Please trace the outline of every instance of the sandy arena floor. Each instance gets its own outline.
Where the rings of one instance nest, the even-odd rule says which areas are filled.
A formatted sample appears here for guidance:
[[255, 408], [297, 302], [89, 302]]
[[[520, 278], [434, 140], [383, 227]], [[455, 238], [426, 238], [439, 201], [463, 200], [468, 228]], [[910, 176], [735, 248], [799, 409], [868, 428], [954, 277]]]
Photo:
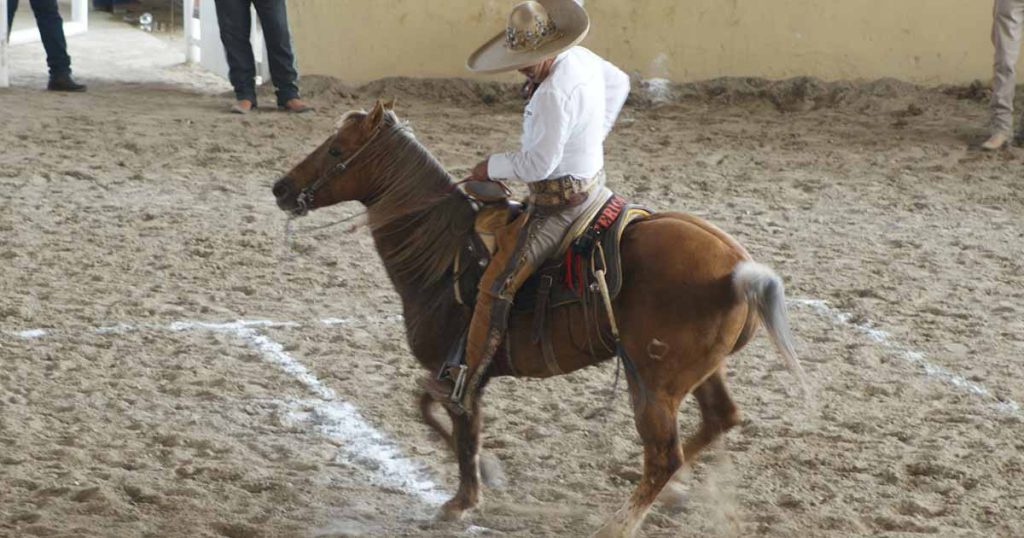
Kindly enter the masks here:
[[[55, 95], [28, 89], [0, 90], [0, 358], [0, 536], [270, 537], [275, 536], [586, 536], [625, 499], [639, 477], [640, 447], [624, 392], [606, 417], [592, 415], [606, 403], [614, 372], [609, 364], [554, 381], [496, 381], [487, 394], [485, 448], [505, 465], [505, 487], [485, 490], [484, 506], [463, 523], [434, 522], [431, 516], [455, 483], [454, 459], [419, 421], [412, 401], [419, 372], [405, 347], [398, 300], [388, 286], [366, 230], [328, 230], [298, 237], [292, 256], [282, 246], [284, 217], [274, 205], [268, 185], [321, 141], [344, 110], [368, 107], [377, 95], [399, 96], [399, 112], [446, 165], [460, 174], [486, 153], [515, 145], [520, 121], [518, 105], [492, 86], [391, 80], [352, 92], [328, 80], [308, 78], [303, 85], [319, 113], [296, 117], [268, 111], [242, 118], [224, 113], [228, 98], [164, 88], [96, 82], [85, 95]], [[791, 318], [816, 397], [805, 405], [764, 336], [730, 361], [731, 388], [747, 419], [689, 475], [684, 495], [651, 511], [644, 536], [887, 536], [1024, 537], [1024, 323], [1024, 149], [989, 155], [966, 150], [986, 118], [985, 105], [968, 90], [923, 90], [891, 81], [826, 86], [809, 80], [778, 84], [734, 80], [677, 88], [668, 103], [637, 96], [606, 145], [611, 187], [650, 207], [695, 212], [729, 231], [787, 280]], [[323, 223], [357, 211], [350, 205], [319, 212], [304, 223]], [[696, 426], [696, 406], [688, 400], [679, 418], [684, 431]]]

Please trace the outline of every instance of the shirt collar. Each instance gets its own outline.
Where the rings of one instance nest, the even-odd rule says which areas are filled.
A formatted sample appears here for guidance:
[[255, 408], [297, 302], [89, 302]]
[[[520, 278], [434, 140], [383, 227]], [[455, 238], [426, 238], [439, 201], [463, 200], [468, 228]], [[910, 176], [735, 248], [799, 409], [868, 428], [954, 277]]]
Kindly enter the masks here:
[[542, 81], [538, 88], [546, 85], [550, 85], [549, 82], [558, 67], [569, 54], [570, 49], [560, 53], [556, 56], [551, 68], [547, 76], [544, 81]]
[[572, 49], [570, 48], [560, 53], [556, 56], [552, 66], [552, 71], [567, 57], [569, 53]]

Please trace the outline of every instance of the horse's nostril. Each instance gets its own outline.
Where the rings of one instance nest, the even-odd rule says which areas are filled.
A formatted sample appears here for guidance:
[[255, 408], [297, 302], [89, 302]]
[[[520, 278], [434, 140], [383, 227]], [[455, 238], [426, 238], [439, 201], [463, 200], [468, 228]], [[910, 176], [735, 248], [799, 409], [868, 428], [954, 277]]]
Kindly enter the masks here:
[[272, 192], [276, 198], [280, 198], [290, 193], [290, 189], [289, 182], [288, 178], [282, 178], [281, 180], [277, 181], [273, 187]]

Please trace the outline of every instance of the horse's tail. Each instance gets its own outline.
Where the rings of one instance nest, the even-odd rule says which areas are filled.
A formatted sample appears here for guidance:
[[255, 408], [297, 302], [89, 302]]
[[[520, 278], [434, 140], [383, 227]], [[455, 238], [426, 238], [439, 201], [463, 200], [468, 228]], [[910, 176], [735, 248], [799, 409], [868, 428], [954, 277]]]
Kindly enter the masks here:
[[756, 326], [753, 314], [763, 323], [774, 345], [783, 358], [787, 368], [797, 380], [805, 397], [809, 394], [805, 373], [796, 355], [786, 309], [784, 287], [782, 280], [776, 273], [766, 266], [749, 260], [740, 262], [733, 270], [733, 283], [739, 296], [746, 298], [751, 314], [739, 340], [743, 341], [751, 336]]

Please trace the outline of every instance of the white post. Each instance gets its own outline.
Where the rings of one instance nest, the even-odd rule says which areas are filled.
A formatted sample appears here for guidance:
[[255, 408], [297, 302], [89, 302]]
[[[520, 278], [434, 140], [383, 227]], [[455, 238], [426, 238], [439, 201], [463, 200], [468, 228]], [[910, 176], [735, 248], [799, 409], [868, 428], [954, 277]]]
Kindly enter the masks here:
[[5, 88], [10, 86], [9, 75], [8, 36], [9, 30], [7, 26], [7, 4], [8, 0], [0, 0], [0, 88]]
[[63, 28], [66, 36], [80, 35], [86, 33], [88, 29], [88, 16], [89, 10], [88, 6], [89, 0], [71, 0], [71, 7], [72, 12], [70, 21], [65, 21]]
[[193, 15], [195, 4], [195, 0], [183, 0], [183, 19], [186, 63], [191, 64], [196, 63], [199, 49], [196, 43], [197, 38], [194, 34], [195, 26], [195, 22]]
[[88, 30], [88, 12], [89, 14], [88, 0], [72, 0], [72, 22], [80, 26], [82, 34]]
[[254, 4], [250, 9], [251, 12], [250, 17], [252, 22], [251, 27], [250, 42], [254, 55], [256, 71], [256, 77], [255, 81], [257, 86], [261, 86], [265, 81], [264, 74], [269, 72], [269, 65], [264, 41], [262, 33], [262, 27], [255, 9]]

